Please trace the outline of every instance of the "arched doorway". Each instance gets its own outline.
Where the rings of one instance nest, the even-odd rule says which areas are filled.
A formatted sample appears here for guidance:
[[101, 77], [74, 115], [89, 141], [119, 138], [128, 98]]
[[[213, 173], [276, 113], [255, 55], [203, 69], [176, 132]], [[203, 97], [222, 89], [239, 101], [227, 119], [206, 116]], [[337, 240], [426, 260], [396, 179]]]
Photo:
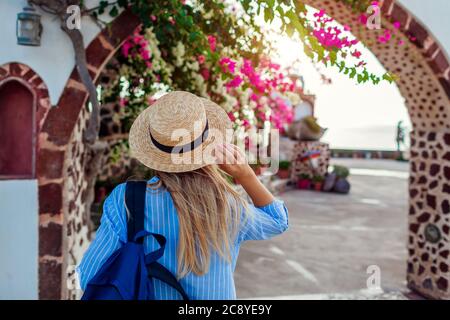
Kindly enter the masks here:
[[[449, 210], [450, 188], [446, 182], [450, 176], [449, 162], [450, 156], [450, 122], [448, 118], [450, 111], [450, 82], [448, 78], [449, 64], [444, 52], [434, 38], [420, 22], [398, 3], [392, 0], [384, 1], [381, 7], [383, 28], [393, 29], [392, 22], [399, 21], [402, 27], [401, 32], [402, 40], [407, 44], [402, 46], [397, 43], [382, 44], [376, 40], [381, 31], [358, 27], [358, 14], [340, 1], [328, 1], [308, 0], [304, 2], [313, 7], [323, 9], [340, 23], [348, 25], [357, 32], [353, 34], [370, 49], [386, 69], [399, 75], [400, 80], [397, 84], [400, 92], [404, 98], [411, 120], [413, 128], [411, 135], [411, 162], [409, 186], [409, 231], [407, 273], [408, 286], [427, 296], [435, 298], [450, 298], [448, 283], [450, 279], [448, 258], [450, 245], [449, 240]], [[414, 42], [409, 41], [410, 36], [416, 38]]]
[[[450, 177], [450, 123], [447, 118], [450, 110], [450, 94], [449, 65], [444, 53], [432, 36], [414, 17], [393, 0], [386, 0], [382, 5], [383, 25], [392, 27], [392, 21], [400, 21], [403, 27], [401, 36], [406, 45], [381, 44], [375, 40], [379, 32], [364, 29], [354, 34], [358, 39], [366, 44], [387, 70], [393, 71], [400, 76], [398, 87], [406, 102], [413, 127], [411, 138], [411, 167], [409, 188], [410, 192], [408, 282], [410, 287], [426, 295], [436, 298], [448, 298], [450, 294], [448, 283], [450, 276], [448, 257], [450, 247], [449, 238], [449, 202], [450, 186], [446, 182]], [[74, 70], [55, 109], [51, 110], [44, 125], [42, 139], [45, 145], [51, 146], [44, 152], [52, 152], [59, 161], [53, 164], [58, 167], [57, 172], [49, 170], [46, 174], [56, 181], [54, 194], [57, 210], [63, 212], [63, 228], [58, 227], [57, 233], [63, 239], [64, 247], [62, 252], [57, 252], [45, 263], [60, 271], [41, 277], [41, 298], [57, 297], [62, 291], [62, 298], [72, 296], [66, 289], [66, 270], [78, 262], [81, 253], [88, 244], [87, 213], [82, 204], [86, 197], [86, 184], [83, 180], [83, 173], [87, 166], [88, 160], [81, 137], [85, 128], [88, 114], [84, 107], [87, 95]], [[104, 66], [127, 36], [139, 25], [138, 19], [126, 10], [112, 22], [112, 26], [98, 35], [87, 48], [87, 56], [90, 70], [95, 80]], [[356, 28], [357, 14], [340, 1], [329, 1], [309, 0], [304, 2], [316, 8], [324, 9], [340, 23]], [[413, 44], [408, 40], [411, 35], [417, 39]]]
[[41, 127], [50, 108], [50, 103], [47, 88], [43, 81], [32, 69], [25, 65], [13, 62], [0, 66], [0, 138], [2, 142], [0, 146], [0, 183], [2, 198], [2, 234], [6, 239], [1, 254], [8, 257], [2, 267], [1, 275], [7, 277], [1, 281], [6, 285], [1, 289], [8, 291], [8, 297], [35, 299], [38, 295], [39, 266], [40, 257], [48, 255], [49, 244], [48, 239], [53, 242], [48, 222], [48, 213], [45, 199], [38, 191], [38, 184], [47, 182], [40, 180], [41, 167], [37, 161], [37, 155], [40, 149], [39, 134]]
[[0, 139], [2, 143], [0, 150], [0, 176], [12, 178], [33, 178], [35, 174], [35, 124], [34, 120], [35, 114], [35, 101], [32, 91], [18, 80], [10, 80], [0, 85]]

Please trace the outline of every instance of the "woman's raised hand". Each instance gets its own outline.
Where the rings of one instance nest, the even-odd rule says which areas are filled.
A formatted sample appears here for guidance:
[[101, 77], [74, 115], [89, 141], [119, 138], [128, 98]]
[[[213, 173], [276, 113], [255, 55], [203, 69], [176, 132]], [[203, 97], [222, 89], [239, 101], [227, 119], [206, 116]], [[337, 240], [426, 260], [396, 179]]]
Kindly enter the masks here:
[[221, 144], [216, 147], [215, 152], [216, 162], [223, 171], [230, 175], [234, 178], [240, 180], [247, 178], [254, 175], [254, 172], [248, 164], [244, 152], [234, 144]]

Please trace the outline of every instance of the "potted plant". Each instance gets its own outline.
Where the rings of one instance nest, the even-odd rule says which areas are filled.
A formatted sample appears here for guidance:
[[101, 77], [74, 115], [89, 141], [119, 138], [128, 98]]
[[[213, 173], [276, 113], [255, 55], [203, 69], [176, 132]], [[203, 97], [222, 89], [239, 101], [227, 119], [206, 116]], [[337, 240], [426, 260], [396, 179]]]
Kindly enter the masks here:
[[290, 161], [284, 160], [279, 162], [279, 171], [278, 169], [277, 176], [281, 179], [288, 179], [290, 174], [290, 170], [289, 170], [291, 163]]
[[350, 190], [350, 184], [347, 180], [347, 176], [348, 177], [350, 172], [348, 168], [344, 166], [336, 165], [335, 165], [333, 169], [333, 172], [336, 176], [336, 180], [333, 189], [333, 191], [338, 193], [347, 194]]
[[323, 186], [324, 178], [323, 176], [319, 175], [314, 175], [312, 179], [312, 185], [314, 190], [317, 191], [321, 191]]
[[309, 175], [304, 173], [298, 175], [297, 185], [298, 189], [310, 189], [311, 185], [311, 180]]
[[349, 175], [349, 169], [347, 167], [340, 165], [334, 165], [333, 167], [333, 171], [331, 172], [335, 173], [338, 178], [347, 178]]

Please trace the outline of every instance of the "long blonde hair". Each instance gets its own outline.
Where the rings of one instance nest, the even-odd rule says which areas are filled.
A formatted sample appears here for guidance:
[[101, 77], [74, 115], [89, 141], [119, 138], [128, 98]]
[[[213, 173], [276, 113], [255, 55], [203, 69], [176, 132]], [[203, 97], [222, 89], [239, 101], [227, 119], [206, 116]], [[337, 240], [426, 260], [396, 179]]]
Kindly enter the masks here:
[[209, 268], [211, 250], [215, 250], [219, 255], [228, 261], [231, 261], [231, 250], [233, 242], [237, 235], [238, 225], [241, 221], [243, 211], [247, 212], [246, 203], [225, 178], [220, 169], [215, 165], [210, 165], [193, 171], [180, 173], [155, 172], [163, 186], [170, 192], [178, 213], [179, 227], [179, 237], [177, 253], [178, 257], [178, 277], [181, 278], [191, 272], [200, 275], [205, 274]]

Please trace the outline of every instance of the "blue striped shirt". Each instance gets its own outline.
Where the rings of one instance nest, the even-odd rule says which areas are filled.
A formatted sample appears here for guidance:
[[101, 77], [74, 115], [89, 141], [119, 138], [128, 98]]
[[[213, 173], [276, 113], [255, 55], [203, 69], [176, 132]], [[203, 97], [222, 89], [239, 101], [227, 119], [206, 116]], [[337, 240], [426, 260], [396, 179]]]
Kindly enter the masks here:
[[[241, 223], [237, 237], [231, 252], [231, 263], [220, 257], [218, 253], [212, 251], [209, 270], [206, 274], [199, 276], [191, 272], [181, 279], [180, 282], [190, 299], [236, 299], [236, 295], [233, 274], [235, 268], [240, 246], [243, 241], [268, 239], [285, 231], [288, 227], [288, 212], [282, 201], [276, 200], [269, 205], [262, 207], [249, 206], [252, 217]], [[100, 226], [96, 233], [95, 238], [86, 252], [77, 270], [81, 287], [84, 291], [87, 284], [113, 252], [122, 246], [127, 240], [127, 216], [124, 204], [125, 183], [117, 186], [107, 198], [104, 203], [103, 212]], [[177, 270], [177, 248], [179, 229], [177, 212], [170, 193], [162, 186], [155, 190], [147, 188], [145, 230], [164, 235], [167, 239], [165, 252], [159, 262], [175, 274]], [[154, 280], [155, 298], [161, 300], [181, 299], [177, 291], [159, 280]], [[144, 241], [144, 247], [146, 254], [159, 248], [153, 237], [147, 237]], [[148, 183], [158, 182], [158, 177], [153, 177]]]

